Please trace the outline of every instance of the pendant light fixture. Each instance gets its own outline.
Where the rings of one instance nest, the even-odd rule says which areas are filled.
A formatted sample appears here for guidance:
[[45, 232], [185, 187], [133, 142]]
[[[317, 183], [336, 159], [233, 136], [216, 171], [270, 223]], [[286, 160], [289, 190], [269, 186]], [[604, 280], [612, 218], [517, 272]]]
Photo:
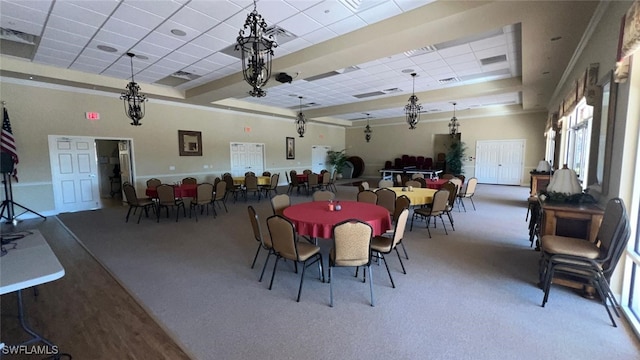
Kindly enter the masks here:
[[305, 116], [302, 111], [302, 101], [303, 97], [299, 95], [300, 102], [299, 111], [296, 117], [296, 121], [295, 122], [297, 130], [299, 137], [304, 137], [304, 134], [306, 130], [306, 123], [307, 121]]
[[455, 115], [455, 107], [457, 103], [453, 102], [454, 109], [453, 112], [453, 116], [451, 119], [449, 124], [448, 124], [450, 136], [454, 138], [458, 132], [459, 128], [459, 123], [457, 118]]
[[413, 80], [413, 89], [412, 94], [409, 99], [407, 104], [404, 108], [406, 116], [406, 120], [409, 125], [409, 129], [414, 130], [419, 121], [420, 113], [422, 109], [422, 105], [418, 104], [418, 99], [415, 93], [415, 79], [416, 73], [411, 73]]
[[126, 87], [126, 91], [121, 93], [120, 99], [124, 101], [124, 107], [126, 115], [133, 121], [130, 125], [137, 126], [141, 126], [140, 120], [145, 116], [145, 103], [147, 99], [146, 95], [140, 93], [140, 86], [134, 81], [133, 60], [135, 54], [128, 52], [126, 55], [130, 57], [131, 67], [131, 80]]
[[364, 131], [365, 135], [365, 139], [367, 143], [370, 142], [372, 135], [371, 136], [372, 132], [369, 122], [370, 116], [369, 112], [364, 114], [367, 116], [367, 124]]
[[237, 38], [236, 50], [241, 50], [242, 70], [245, 81], [253, 87], [249, 94], [254, 97], [262, 97], [267, 94], [262, 88], [266, 85], [271, 75], [271, 59], [273, 55], [273, 48], [278, 47], [272, 35], [267, 35], [267, 25], [261, 15], [257, 12], [256, 5], [256, 0], [253, 0], [254, 8], [252, 12], [248, 14], [243, 29], [241, 29]]

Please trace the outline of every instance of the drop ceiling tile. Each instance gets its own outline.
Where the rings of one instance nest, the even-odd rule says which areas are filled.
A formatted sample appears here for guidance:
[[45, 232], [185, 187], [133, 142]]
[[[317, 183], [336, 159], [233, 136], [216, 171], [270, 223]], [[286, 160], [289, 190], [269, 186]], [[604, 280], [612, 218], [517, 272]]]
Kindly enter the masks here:
[[92, 43], [107, 44], [123, 52], [127, 51], [130, 48], [138, 42], [138, 39], [133, 38], [122, 35], [119, 33], [114, 33], [109, 31], [101, 30], [96, 35], [93, 39]]
[[101, 31], [108, 31], [112, 33], [116, 33], [121, 34], [128, 37], [133, 38], [140, 40], [150, 33], [150, 30], [148, 29], [126, 21], [123, 21], [113, 17], [111, 17], [102, 27]]
[[237, 38], [239, 33], [239, 29], [231, 26], [225, 23], [221, 23], [206, 33], [207, 35], [211, 36], [231, 42], [235, 42]]
[[[159, 24], [163, 22], [163, 18], [140, 9], [132, 6], [129, 6], [127, 1], [127, 3], [122, 3], [116, 10], [112, 17], [126, 23], [136, 24], [137, 26], [142, 27], [146, 29], [151, 30], [155, 29]], [[146, 1], [150, 3], [155, 3], [150, 1]]]
[[503, 34], [499, 35], [480, 40], [471, 42], [469, 44], [473, 51], [477, 51], [491, 48], [499, 46], [504, 46], [507, 42], [506, 36]]
[[[204, 48], [208, 49], [212, 52], [218, 51], [232, 44], [232, 42], [225, 39], [221, 39], [216, 37], [205, 34], [202, 35], [195, 39], [190, 42], [190, 44], [198, 46]], [[234, 44], [236, 39], [233, 39]]]
[[191, 8], [200, 12], [208, 16], [218, 20], [224, 20], [242, 11], [242, 7], [228, 1], [195, 0], [193, 0], [187, 4], [186, 7]]
[[290, 52], [294, 52], [310, 46], [314, 44], [308, 41], [303, 38], [298, 38], [279, 46], [275, 49], [274, 50], [274, 54], [277, 55], [279, 51], [283, 49], [288, 51]]
[[337, 34], [332, 31], [327, 29], [328, 28], [321, 28], [317, 30], [304, 36], [303, 35], [303, 39], [313, 44], [317, 44], [337, 36]]
[[469, 45], [470, 44], [464, 44], [460, 45], [454, 46], [440, 50], [438, 50], [438, 52], [442, 57], [446, 59], [450, 57], [457, 56], [470, 53], [473, 51]]
[[104, 69], [104, 67], [95, 64], [89, 63], [81, 63], [77, 61], [75, 61], [69, 68], [69, 69], [89, 73], [97, 74], [101, 73]]
[[107, 60], [101, 59], [97, 59], [94, 57], [87, 56], [83, 52], [74, 62], [72, 66], [73, 67], [76, 65], [80, 65], [84, 66], [88, 65], [98, 67], [102, 70], [112, 65], [115, 59]]
[[411, 59], [405, 57], [398, 60], [393, 61], [385, 63], [385, 65], [389, 67], [393, 70], [400, 71], [408, 68], [412, 68], [415, 65]]
[[377, 6], [371, 8], [357, 13], [360, 18], [369, 24], [371, 24], [402, 13], [402, 10], [392, 1], [386, 1]]
[[500, 46], [485, 49], [481, 50], [475, 51], [475, 55], [477, 59], [481, 59], [502, 55], [506, 55], [507, 53], [507, 47], [504, 45]]
[[56, 29], [80, 35], [80, 36], [91, 37], [96, 33], [97, 29], [96, 27], [85, 24], [80, 23], [60, 17], [55, 15], [51, 15], [46, 26]]
[[353, 12], [348, 9], [338, 1], [332, 0], [326, 0], [328, 1], [323, 1], [305, 10], [304, 13], [319, 23], [326, 26], [353, 15]]
[[[70, 3], [78, 7], [84, 8], [94, 12], [96, 12], [107, 16], [113, 12], [113, 11], [118, 5], [121, 1], [112, 1], [104, 0], [100, 1], [72, 0], [65, 0], [65, 2]], [[61, 1], [57, 1], [58, 4]]]
[[[163, 23], [157, 28], [154, 31], [170, 38], [183, 42], [188, 42], [203, 33], [199, 30], [194, 29], [185, 25], [174, 22], [175, 21], [168, 20]], [[173, 29], [182, 31], [186, 34], [184, 36], [176, 35], [172, 33]]]
[[296, 8], [290, 5], [283, 1], [273, 1], [269, 3], [269, 6], [258, 6], [258, 12], [266, 22], [269, 26], [270, 25], [277, 23], [285, 19], [290, 17], [299, 12]]
[[331, 24], [326, 27], [339, 35], [345, 34], [367, 26], [367, 23], [358, 17], [354, 15], [341, 20]]
[[215, 53], [205, 59], [209, 61], [220, 65], [227, 66], [231, 64], [238, 63], [240, 62], [240, 60], [222, 53]]
[[133, 53], [143, 55], [150, 57], [162, 58], [173, 50], [143, 41], [135, 45], [131, 50]]
[[508, 69], [509, 67], [509, 63], [507, 62], [500, 62], [502, 63], [498, 63], [487, 65], [482, 65], [481, 67], [483, 72], [489, 72], [502, 69]]
[[438, 80], [445, 78], [450, 76], [442, 76], [445, 75], [455, 76], [454, 72], [452, 71], [450, 67], [446, 66], [448, 67], [443, 67], [431, 69], [427, 70], [426, 73], [430, 76]]
[[48, 12], [53, 1], [51, 0], [4, 0], [2, 4], [2, 11], [5, 12], [5, 6], [10, 7], [8, 6], [14, 7], [18, 6], [24, 8], [28, 14], [29, 11], [37, 11], [41, 12], [48, 13]]
[[200, 58], [201, 57], [197, 57], [185, 52], [180, 52], [176, 51], [169, 54], [163, 59], [174, 61], [185, 65], [182, 67], [198, 62]]
[[106, 19], [108, 15], [98, 13], [83, 7], [79, 7], [75, 3], [56, 1], [50, 14], [80, 23], [90, 25], [94, 27], [99, 27]]
[[205, 57], [211, 56], [214, 51], [210, 49], [199, 46], [192, 43], [188, 43], [181, 47], [181, 48], [176, 52], [197, 59], [191, 62], [196, 62]]
[[103, 71], [102, 75], [109, 76], [116, 78], [124, 79], [128, 79], [132, 76], [131, 75], [130, 71], [126, 71], [110, 68]]
[[139, 9], [143, 10], [148, 13], [156, 15], [160, 17], [165, 18], [169, 16], [175, 12], [183, 6], [175, 1], [167, 0], [156, 0], [152, 1], [146, 0], [127, 0], [126, 4]]
[[419, 65], [436, 61], [438, 61], [442, 60], [442, 59], [441, 55], [437, 52], [429, 52], [431, 53], [420, 54], [422, 55], [411, 56], [410, 58], [415, 64]]
[[70, 52], [62, 51], [56, 48], [49, 48], [45, 46], [41, 45], [38, 49], [38, 54], [43, 56], [52, 57], [57, 57], [63, 60], [71, 62], [77, 57], [78, 52]]
[[398, 6], [400, 8], [405, 12], [412, 10], [430, 3], [435, 2], [435, 0], [394, 0], [394, 1]]
[[39, 42], [39, 47], [42, 46], [49, 48], [55, 49], [59, 49], [61, 51], [65, 51], [65, 52], [78, 54], [82, 51], [84, 47], [84, 43], [79, 44], [70, 42], [64, 42], [56, 40], [49, 38], [44, 38]]
[[178, 24], [183, 24], [191, 29], [197, 30], [199, 32], [205, 32], [221, 22], [221, 18], [209, 16], [201, 12], [196, 10], [189, 6], [187, 6], [182, 8], [170, 18], [170, 22], [171, 21]]
[[460, 55], [447, 57], [445, 58], [445, 62], [450, 65], [458, 64], [473, 61], [477, 61], [477, 60], [473, 53], [468, 53], [466, 54]]
[[88, 46], [81, 52], [81, 57], [86, 57], [110, 62], [111, 63], [115, 62], [123, 53], [109, 53], [96, 49], [95, 46]]
[[154, 31], [142, 40], [141, 42], [146, 43], [153, 44], [157, 46], [164, 47], [168, 49], [175, 49], [185, 44], [185, 42], [180, 39], [176, 37], [168, 36], [159, 32]]
[[316, 30], [323, 26], [308, 16], [302, 13], [299, 13], [279, 23], [279, 26], [292, 33], [298, 36], [303, 36]]
[[52, 57], [39, 54], [36, 54], [33, 61], [37, 63], [41, 63], [45, 65], [61, 67], [62, 68], [67, 68], [71, 65], [71, 61], [62, 59], [56, 56]]
[[476, 73], [480, 73], [482, 72], [479, 61], [474, 60], [472, 61], [454, 64], [450, 65], [450, 67], [453, 71], [457, 72], [464, 71], [475, 71]]

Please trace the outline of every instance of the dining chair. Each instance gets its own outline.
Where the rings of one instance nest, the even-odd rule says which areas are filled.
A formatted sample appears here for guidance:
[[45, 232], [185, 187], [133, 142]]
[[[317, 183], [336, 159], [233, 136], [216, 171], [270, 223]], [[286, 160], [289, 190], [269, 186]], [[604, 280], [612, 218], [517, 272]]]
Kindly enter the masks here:
[[376, 258], [380, 258], [384, 263], [390, 279], [393, 288], [395, 288], [395, 284], [391, 275], [385, 255], [390, 253], [395, 250], [396, 253], [402, 268], [403, 273], [406, 274], [406, 270], [403, 263], [400, 255], [397, 249], [397, 245], [402, 241], [404, 234], [409, 213], [409, 209], [404, 209], [400, 214], [394, 226], [393, 237], [381, 236], [374, 236], [371, 242], [371, 249], [373, 254], [375, 254]]
[[449, 195], [446, 206], [444, 211], [448, 217], [453, 231], [455, 231], [454, 223], [452, 215], [452, 212], [456, 202], [456, 198], [458, 193], [458, 187], [454, 182], [448, 181], [440, 187], [441, 189], [449, 191]]
[[427, 188], [426, 179], [422, 177], [419, 177], [414, 180], [414, 181], [418, 182], [420, 185], [419, 187], [423, 188]]
[[[410, 209], [411, 205], [410, 199], [405, 195], [399, 195], [396, 199], [395, 209], [392, 218], [392, 223], [395, 225], [397, 222], [404, 209]], [[398, 245], [401, 245], [406, 259], [408, 260], [408, 254], [404, 245], [401, 240]], [[394, 235], [395, 228], [388, 231], [382, 235], [389, 237]]]
[[152, 178], [148, 180], [147, 179], [146, 184], [147, 188], [155, 188], [162, 183], [159, 179], [155, 178]]
[[388, 188], [381, 188], [376, 190], [377, 200], [377, 204], [387, 209], [391, 215], [395, 210], [396, 192]]
[[357, 197], [357, 201], [360, 202], [364, 202], [373, 204], [377, 204], [377, 195], [374, 191], [370, 190], [366, 190], [358, 192]]
[[449, 197], [449, 191], [441, 189], [436, 191], [433, 197], [432, 207], [426, 208], [414, 208], [413, 213], [411, 224], [410, 231], [412, 231], [414, 221], [416, 217], [421, 217], [425, 219], [426, 225], [427, 231], [428, 229], [429, 238], [431, 238], [429, 227], [430, 220], [433, 218], [434, 220], [434, 229], [436, 226], [436, 222], [435, 218], [438, 217], [441, 219], [445, 234], [449, 235], [448, 234], [442, 215], [445, 211]]
[[318, 178], [318, 174], [313, 173], [309, 173], [311, 174], [308, 174], [307, 186], [307, 195], [309, 195], [311, 191], [312, 192], [317, 189], [320, 189], [320, 186]]
[[[205, 207], [207, 211], [207, 216], [209, 213], [209, 205], [213, 204], [213, 196], [214, 188], [213, 184], [209, 183], [202, 183], [197, 185], [196, 190], [196, 197], [192, 199], [191, 198], [189, 216], [191, 219], [192, 210], [197, 210], [199, 207], [202, 215]], [[198, 220], [197, 211], [194, 211], [195, 215], [196, 223]], [[214, 206], [213, 210], [215, 219], [216, 215], [215, 207]]]
[[331, 173], [325, 170], [325, 172], [321, 174], [322, 178], [322, 182], [320, 185], [322, 190], [329, 190], [331, 178]]
[[271, 198], [270, 200], [274, 216], [275, 215], [285, 216], [283, 214], [284, 209], [285, 209], [291, 205], [291, 203], [289, 195], [285, 194], [278, 194]]
[[272, 175], [268, 175], [271, 177], [270, 180], [270, 184], [266, 186], [263, 186], [262, 189], [265, 193], [265, 198], [268, 198], [270, 193], [273, 192], [276, 196], [277, 194], [277, 188], [279, 180], [279, 173], [276, 173]]
[[148, 209], [150, 208], [155, 211], [155, 203], [151, 199], [147, 198], [138, 198], [136, 192], [135, 187], [126, 181], [123, 185], [123, 188], [125, 195], [126, 200], [129, 205], [129, 208], [126, 217], [126, 222], [128, 222], [132, 209], [134, 215], [137, 210], [140, 209], [137, 223], [139, 224], [143, 210], [145, 213], [146, 217], [148, 217]]
[[242, 189], [242, 193], [246, 201], [248, 200], [248, 196], [249, 192], [253, 193], [254, 197], [257, 197], [258, 201], [259, 202], [261, 198], [261, 191], [258, 185], [258, 181], [256, 176], [254, 175], [248, 175], [246, 176], [245, 177], [245, 181], [244, 186]]
[[335, 280], [333, 273], [333, 267], [356, 267], [365, 266], [369, 273], [369, 284], [370, 290], [371, 306], [374, 306], [373, 284], [371, 264], [371, 244], [373, 231], [371, 225], [363, 221], [355, 219], [349, 219], [341, 222], [335, 225], [332, 230], [332, 235], [333, 245], [329, 253], [329, 264], [328, 279], [330, 286], [330, 306], [333, 307], [334, 301], [333, 288]]
[[255, 173], [252, 171], [247, 171], [247, 173], [246, 171], [244, 175], [245, 177], [247, 176], [251, 176], [249, 175], [255, 176]]
[[313, 201], [331, 201], [335, 199], [335, 195], [333, 192], [326, 190], [318, 190], [313, 193], [312, 197]]
[[197, 185], [197, 179], [193, 177], [186, 177], [181, 180], [182, 184], [186, 184]]
[[298, 293], [296, 302], [300, 301], [302, 287], [306, 268], [316, 263], [319, 265], [319, 276], [324, 284], [325, 278], [322, 266], [323, 262], [320, 247], [305, 241], [301, 242], [297, 241], [295, 229], [294, 225], [287, 219], [279, 215], [273, 215], [267, 219], [267, 225], [271, 237], [273, 249], [276, 256], [269, 288], [271, 291], [279, 259], [287, 259], [302, 264], [302, 268]]
[[378, 183], [378, 188], [382, 188], [393, 187], [393, 181], [389, 180], [380, 180]]
[[359, 191], [370, 190], [370, 186], [368, 182], [366, 181], [362, 181], [358, 186]]
[[267, 171], [264, 171], [262, 174], [262, 176], [272, 177], [270, 176], [272, 176], [271, 172]]
[[[225, 211], [226, 212], [228, 213], [228, 210], [226, 206], [226, 196], [227, 182], [223, 181], [219, 181], [215, 188], [215, 195], [213, 199], [214, 206], [217, 201], [219, 207], [221, 202], [224, 207]], [[214, 212], [215, 210], [215, 205], [214, 207]]]
[[161, 184], [156, 188], [158, 196], [158, 201], [157, 222], [159, 222], [160, 214], [162, 208], [166, 208], [167, 219], [169, 216], [169, 208], [174, 209], [172, 208], [176, 207], [176, 222], [178, 221], [179, 211], [181, 207], [183, 211], [183, 216], [186, 217], [186, 211], [184, 203], [182, 199], [175, 197], [174, 188], [173, 186], [166, 184]]
[[304, 169], [306, 170], [303, 170], [303, 174], [308, 175], [312, 174], [313, 173], [312, 170], [308, 169]]
[[597, 291], [614, 327], [617, 327], [607, 304], [609, 300], [615, 313], [619, 318], [619, 305], [611, 291], [608, 283], [626, 246], [630, 236], [630, 229], [629, 220], [624, 203], [621, 198], [613, 198], [608, 201], [604, 211], [604, 215], [596, 237], [596, 241], [592, 242], [577, 238], [554, 235], [544, 235], [540, 241], [541, 245], [540, 276], [542, 288], [544, 292], [542, 306], [543, 308], [548, 300], [551, 284], [557, 279], [556, 275], [572, 278], [582, 279]]
[[253, 261], [251, 265], [251, 269], [253, 269], [259, 254], [260, 250], [263, 249], [267, 251], [267, 255], [259, 278], [259, 282], [261, 282], [269, 259], [272, 254], [275, 255], [270, 237], [264, 237], [262, 233], [261, 225], [257, 214], [255, 210], [252, 206], [248, 206], [248, 213], [253, 232], [254, 238], [258, 243], [258, 245]]
[[422, 184], [419, 181], [415, 180], [410, 180], [406, 182], [404, 186], [408, 187], [411, 186], [414, 188], [422, 188]]
[[[237, 187], [234, 183], [233, 178], [230, 173], [225, 173], [223, 176], [223, 180], [226, 184], [226, 196], [233, 196], [234, 200], [234, 203], [237, 199], [237, 195], [239, 191], [239, 187]], [[226, 198], [225, 201], [226, 203]]]
[[467, 198], [470, 199], [473, 207], [474, 211], [476, 210], [473, 198], [476, 188], [478, 181], [479, 180], [475, 177], [471, 177], [466, 184], [465, 189], [461, 191], [457, 194], [458, 203], [462, 205], [465, 212], [466, 212], [466, 208], [464, 204], [463, 199]]
[[332, 173], [330, 183], [330, 190], [331, 188], [333, 192], [336, 193], [338, 192], [336, 187], [335, 183], [337, 179], [337, 170], [334, 170]]

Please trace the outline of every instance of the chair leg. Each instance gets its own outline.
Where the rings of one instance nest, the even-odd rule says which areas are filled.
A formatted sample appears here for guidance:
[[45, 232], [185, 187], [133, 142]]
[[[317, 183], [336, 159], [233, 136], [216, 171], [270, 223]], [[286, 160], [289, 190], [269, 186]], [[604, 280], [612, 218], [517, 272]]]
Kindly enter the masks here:
[[408, 256], [406, 249], [403, 243], [401, 241], [400, 244], [402, 247], [405, 257], [408, 260], [409, 259]]
[[299, 289], [296, 302], [297, 301], [298, 303], [300, 300], [302, 287], [303, 285], [304, 276], [306, 268], [306, 263], [307, 262], [303, 263], [300, 281]]
[[473, 199], [472, 195], [471, 197], [468, 198], [471, 200], [474, 211], [476, 211], [475, 205]]
[[[140, 222], [143, 211], [141, 209], [138, 217], [137, 224], [141, 223]], [[147, 211], [146, 208], [143, 210]], [[147, 212], [147, 216], [148, 218], [148, 214]]]
[[[444, 218], [443, 220], [442, 215], [439, 215], [440, 218], [444, 229], [445, 230], [445, 234], [448, 235], [448, 234], [445, 223], [444, 222]], [[436, 220], [434, 218], [434, 224]]]
[[370, 277], [369, 281], [370, 287], [371, 305], [373, 307], [375, 306], [374, 302], [373, 285], [372, 272], [371, 265], [367, 266], [367, 267], [369, 271], [369, 275]]
[[333, 307], [333, 282], [331, 281], [332, 279], [332, 268], [333, 268], [330, 264], [328, 273], [329, 275], [328, 279], [330, 284], [330, 307]]
[[251, 268], [252, 269], [254, 268], [255, 264], [256, 261], [261, 248], [262, 247], [260, 243], [259, 243], [252, 263]]
[[267, 266], [267, 264], [269, 260], [272, 253], [272, 250], [269, 250], [263, 266], [259, 280], [259, 282], [261, 282], [263, 278], [264, 273]]
[[277, 265], [280, 258], [280, 256], [276, 255], [276, 260], [274, 264], [272, 275], [269, 287], [269, 290], [273, 289], [272, 288], [273, 283], [276, 270], [277, 270]]
[[128, 222], [131, 211], [133, 208], [133, 206], [130, 206], [126, 216], [126, 221], [124, 222]]
[[406, 274], [406, 272], [405, 268], [403, 264], [403, 262], [399, 253], [397, 249], [397, 245], [395, 249], [396, 252], [400, 263], [404, 274]]
[[452, 211], [447, 211], [446, 213], [448, 217], [453, 230], [454, 232], [455, 230], [452, 217], [451, 212]]
[[377, 254], [382, 258], [382, 259], [384, 263], [390, 279], [392, 286], [392, 288], [395, 288], [395, 285], [391, 274], [385, 257], [384, 254], [380, 253]]

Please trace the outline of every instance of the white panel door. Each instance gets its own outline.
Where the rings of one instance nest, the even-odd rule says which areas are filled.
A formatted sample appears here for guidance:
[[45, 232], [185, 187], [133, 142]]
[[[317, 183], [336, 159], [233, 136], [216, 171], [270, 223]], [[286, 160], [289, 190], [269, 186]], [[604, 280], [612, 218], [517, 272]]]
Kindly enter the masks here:
[[97, 159], [94, 138], [88, 138], [49, 136], [49, 147], [55, 205], [58, 212], [70, 212], [100, 208], [99, 183], [97, 175]]
[[320, 173], [321, 170], [326, 169], [330, 171], [332, 170], [327, 163], [328, 159], [327, 152], [332, 148], [328, 146], [314, 145], [312, 148], [312, 171], [315, 173]]
[[492, 140], [490, 141], [478, 141], [476, 147], [476, 166], [475, 173], [479, 183], [510, 185], [520, 185], [522, 179], [524, 152], [524, 140]]
[[264, 170], [264, 144], [246, 143], [231, 143], [231, 160], [231, 172], [232, 176], [243, 176], [248, 171], [253, 171], [257, 175], [261, 175]]

